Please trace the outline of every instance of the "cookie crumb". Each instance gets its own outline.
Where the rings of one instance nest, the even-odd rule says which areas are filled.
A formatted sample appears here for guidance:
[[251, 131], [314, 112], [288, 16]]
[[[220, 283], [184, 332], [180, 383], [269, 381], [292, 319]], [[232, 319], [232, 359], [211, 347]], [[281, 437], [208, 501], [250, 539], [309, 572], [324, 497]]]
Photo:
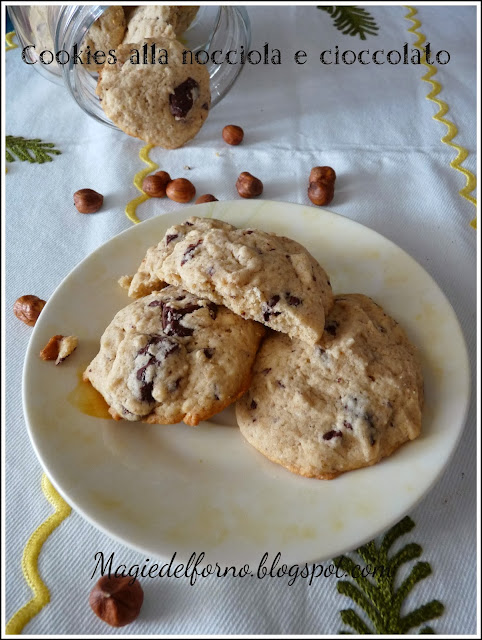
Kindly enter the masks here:
[[133, 276], [124, 275], [119, 278], [118, 283], [120, 287], [128, 291], [133, 278]]
[[61, 364], [61, 363], [74, 352], [77, 347], [78, 343], [78, 338], [75, 336], [66, 336], [61, 339], [59, 347], [59, 352], [55, 365]]

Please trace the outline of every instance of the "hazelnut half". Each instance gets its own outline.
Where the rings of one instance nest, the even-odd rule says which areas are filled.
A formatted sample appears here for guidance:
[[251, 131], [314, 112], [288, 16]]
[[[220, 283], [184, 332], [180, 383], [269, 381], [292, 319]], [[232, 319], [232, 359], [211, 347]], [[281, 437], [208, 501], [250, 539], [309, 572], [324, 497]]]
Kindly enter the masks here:
[[97, 211], [102, 207], [104, 196], [91, 189], [81, 189], [74, 193], [74, 204], [79, 212], [85, 214], [98, 212]]
[[48, 343], [45, 346], [40, 352], [40, 358], [45, 361], [56, 360], [59, 356], [60, 346], [63, 336], [59, 334], [50, 338]]
[[236, 187], [238, 192], [241, 197], [246, 198], [251, 198], [259, 196], [263, 191], [263, 183], [257, 178], [248, 172], [242, 172], [239, 176], [236, 183]]
[[311, 182], [308, 189], [308, 196], [312, 203], [319, 206], [323, 206], [329, 204], [332, 200], [334, 196], [334, 183], [316, 182]]
[[170, 175], [164, 171], [159, 171], [152, 175], [148, 176], [143, 180], [142, 185], [142, 189], [148, 196], [157, 198], [161, 198], [166, 196], [166, 188], [171, 179]]
[[197, 198], [197, 199], [194, 204], [200, 204], [210, 202], [219, 201], [216, 197], [211, 194], [204, 194]]
[[128, 576], [124, 577], [106, 576], [102, 576], [98, 581], [92, 590], [89, 597], [89, 604], [96, 615], [109, 625], [115, 627], [121, 627], [131, 623], [137, 618], [141, 609], [143, 602], [144, 594], [141, 586], [137, 580], [132, 583], [132, 579]]
[[228, 125], [223, 128], [222, 135], [224, 141], [228, 144], [235, 146], [240, 144], [243, 140], [244, 136], [244, 132], [242, 128], [236, 125]]
[[13, 309], [15, 316], [20, 320], [29, 326], [34, 326], [46, 302], [34, 295], [25, 295], [18, 298], [14, 304]]
[[327, 166], [319, 166], [312, 168], [310, 173], [309, 182], [324, 182], [331, 183], [336, 180], [336, 173], [331, 167]]
[[186, 203], [192, 200], [196, 192], [194, 185], [188, 180], [184, 178], [178, 178], [168, 183], [166, 190], [166, 194], [170, 200], [180, 203]]

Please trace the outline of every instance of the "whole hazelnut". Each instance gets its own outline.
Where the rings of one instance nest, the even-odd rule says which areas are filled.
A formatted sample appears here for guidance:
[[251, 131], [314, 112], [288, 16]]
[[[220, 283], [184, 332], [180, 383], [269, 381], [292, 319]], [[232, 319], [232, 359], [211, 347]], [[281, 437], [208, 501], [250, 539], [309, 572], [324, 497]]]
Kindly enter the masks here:
[[197, 199], [194, 204], [200, 204], [210, 202], [219, 201], [216, 197], [211, 194], [204, 194], [197, 198]]
[[167, 172], [163, 171], [159, 171], [152, 175], [148, 176], [143, 180], [142, 185], [142, 189], [148, 196], [157, 198], [161, 198], [166, 196], [166, 190], [167, 184], [171, 181], [171, 177]]
[[137, 580], [131, 584], [132, 579], [128, 576], [124, 577], [102, 576], [92, 590], [89, 597], [89, 604], [96, 615], [108, 624], [114, 627], [122, 627], [134, 621], [138, 616], [143, 603], [144, 594], [142, 588]]
[[308, 189], [308, 196], [312, 203], [316, 205], [321, 206], [329, 204], [332, 200], [334, 196], [334, 183], [316, 182], [311, 182]]
[[322, 182], [331, 183], [336, 180], [336, 173], [331, 167], [327, 166], [319, 166], [312, 168], [310, 173], [309, 182]]
[[97, 212], [102, 207], [104, 196], [91, 189], [81, 189], [74, 193], [74, 204], [78, 211], [84, 214]]
[[236, 187], [238, 192], [241, 197], [246, 198], [251, 198], [259, 196], [263, 191], [263, 183], [257, 178], [252, 175], [248, 172], [242, 172], [239, 176], [236, 183]]
[[13, 311], [17, 318], [29, 326], [34, 326], [46, 302], [34, 295], [24, 295], [17, 299], [13, 307]]
[[223, 128], [222, 135], [224, 141], [228, 144], [235, 146], [240, 144], [243, 140], [244, 136], [244, 132], [242, 128], [236, 125], [228, 125]]
[[179, 203], [186, 203], [192, 200], [196, 192], [194, 185], [188, 180], [184, 178], [178, 178], [169, 182], [166, 189], [166, 193], [169, 199]]

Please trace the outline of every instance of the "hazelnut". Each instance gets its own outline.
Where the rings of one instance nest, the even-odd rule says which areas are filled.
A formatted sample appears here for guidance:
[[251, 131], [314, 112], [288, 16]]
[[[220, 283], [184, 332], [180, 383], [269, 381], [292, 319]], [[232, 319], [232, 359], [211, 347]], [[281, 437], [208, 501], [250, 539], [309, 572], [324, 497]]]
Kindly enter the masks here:
[[18, 319], [22, 321], [29, 326], [34, 326], [46, 302], [34, 295], [25, 295], [18, 298], [14, 304], [13, 309], [14, 313]]
[[45, 361], [56, 360], [59, 356], [60, 346], [63, 336], [61, 335], [56, 335], [51, 337], [49, 341], [45, 347], [40, 351], [40, 358]]
[[107, 576], [103, 576], [98, 581], [92, 590], [89, 597], [89, 604], [96, 615], [109, 625], [115, 627], [121, 627], [131, 623], [137, 618], [141, 609], [143, 602], [144, 594], [141, 586], [136, 579], [132, 584], [132, 579], [128, 576], [123, 577]]
[[169, 199], [179, 203], [186, 203], [192, 200], [196, 192], [194, 185], [188, 180], [184, 178], [178, 178], [169, 182], [166, 189], [166, 193]]
[[312, 203], [316, 205], [321, 206], [329, 204], [332, 200], [334, 196], [334, 183], [316, 182], [311, 182], [308, 189], [308, 196]]
[[322, 182], [331, 183], [336, 180], [336, 173], [331, 167], [327, 166], [321, 166], [312, 168], [309, 179], [309, 183], [318, 182]]
[[242, 128], [238, 126], [234, 125], [228, 125], [223, 128], [222, 135], [223, 139], [227, 144], [235, 146], [240, 144], [243, 140], [244, 136], [244, 132]]
[[239, 176], [236, 185], [237, 190], [240, 196], [244, 198], [252, 198], [258, 196], [262, 193], [263, 189], [263, 183], [257, 178], [253, 176], [248, 172], [242, 172]]
[[211, 194], [204, 194], [197, 198], [197, 199], [194, 204], [200, 204], [210, 202], [219, 201], [216, 197]]
[[148, 176], [143, 180], [142, 185], [142, 189], [148, 196], [152, 197], [161, 198], [166, 196], [166, 190], [167, 184], [171, 181], [171, 177], [167, 172], [163, 171], [159, 171], [152, 175]]
[[91, 189], [81, 189], [74, 193], [74, 204], [78, 211], [84, 214], [97, 212], [102, 207], [104, 196]]

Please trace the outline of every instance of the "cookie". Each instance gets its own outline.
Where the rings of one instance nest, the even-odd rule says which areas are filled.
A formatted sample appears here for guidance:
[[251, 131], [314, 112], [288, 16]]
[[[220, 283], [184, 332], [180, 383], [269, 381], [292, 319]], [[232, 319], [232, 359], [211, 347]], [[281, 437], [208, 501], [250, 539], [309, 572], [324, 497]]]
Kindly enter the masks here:
[[128, 5], [130, 6], [123, 5], [122, 7], [124, 11], [125, 17], [127, 23], [129, 22], [130, 18], [134, 12], [138, 7], [139, 6], [132, 5]]
[[190, 294], [176, 287], [168, 286], [161, 291], [138, 300], [118, 312], [102, 336], [99, 352], [84, 372], [84, 376], [104, 397], [114, 418], [160, 424], [172, 424], [182, 421], [193, 426], [217, 413], [240, 397], [249, 388], [252, 367], [264, 329], [261, 325], [243, 319], [224, 308]]
[[127, 43], [136, 42], [140, 42], [147, 38], [156, 38], [165, 36], [174, 37], [183, 33], [189, 26], [194, 19], [199, 9], [197, 6], [168, 6], [146, 5], [136, 7], [133, 11], [129, 12], [127, 25], [127, 29], [124, 40]]
[[[101, 71], [96, 91], [101, 100], [102, 107], [107, 116], [123, 131], [148, 143], [171, 149], [178, 148], [195, 136], [208, 116], [210, 104], [209, 74], [206, 67], [195, 62], [183, 64], [183, 46], [176, 40], [164, 37], [155, 40], [148, 39], [137, 44], [123, 44], [116, 49], [117, 64], [105, 65]], [[143, 61], [143, 45], [147, 45], [147, 64]], [[151, 64], [151, 48], [153, 44], [155, 48], [155, 63]]]
[[302, 476], [331, 479], [344, 472], [371, 465], [390, 455], [404, 443], [419, 436], [421, 429], [423, 398], [423, 380], [417, 352], [400, 326], [369, 298], [358, 293], [335, 296], [335, 304], [327, 319], [326, 330], [322, 340], [315, 346], [276, 333], [265, 340], [256, 359], [252, 384], [247, 394], [237, 402], [236, 413], [241, 432], [248, 442], [269, 459]]
[[[111, 50], [115, 50], [122, 43], [126, 29], [126, 23], [124, 11], [121, 6], [110, 6], [90, 27], [82, 43], [81, 48], [82, 51], [81, 58], [86, 69], [93, 71], [98, 71], [103, 68]], [[105, 57], [99, 56], [100, 65], [96, 63], [92, 56], [96, 51], [104, 52]], [[90, 56], [88, 59], [86, 48], [90, 46]]]
[[273, 329], [311, 343], [316, 342], [323, 334], [325, 312], [332, 307], [331, 285], [325, 272], [303, 246], [288, 238], [254, 229], [240, 229], [218, 220], [191, 217], [186, 223], [171, 227], [158, 245], [149, 249], [130, 285], [129, 296], [138, 297], [161, 287], [163, 282], [178, 285], [191, 292], [227, 307], [237, 314], [262, 323]]
[[167, 20], [173, 27], [177, 35], [180, 35], [186, 31], [191, 25], [195, 19], [200, 7], [198, 6], [173, 6]]
[[[54, 44], [52, 36], [50, 32], [48, 14], [49, 6], [42, 6], [34, 5], [29, 7], [28, 17], [29, 19], [32, 42], [35, 46], [34, 55], [38, 56], [43, 50], [54, 51]], [[58, 66], [55, 57], [51, 64], [56, 67]]]

